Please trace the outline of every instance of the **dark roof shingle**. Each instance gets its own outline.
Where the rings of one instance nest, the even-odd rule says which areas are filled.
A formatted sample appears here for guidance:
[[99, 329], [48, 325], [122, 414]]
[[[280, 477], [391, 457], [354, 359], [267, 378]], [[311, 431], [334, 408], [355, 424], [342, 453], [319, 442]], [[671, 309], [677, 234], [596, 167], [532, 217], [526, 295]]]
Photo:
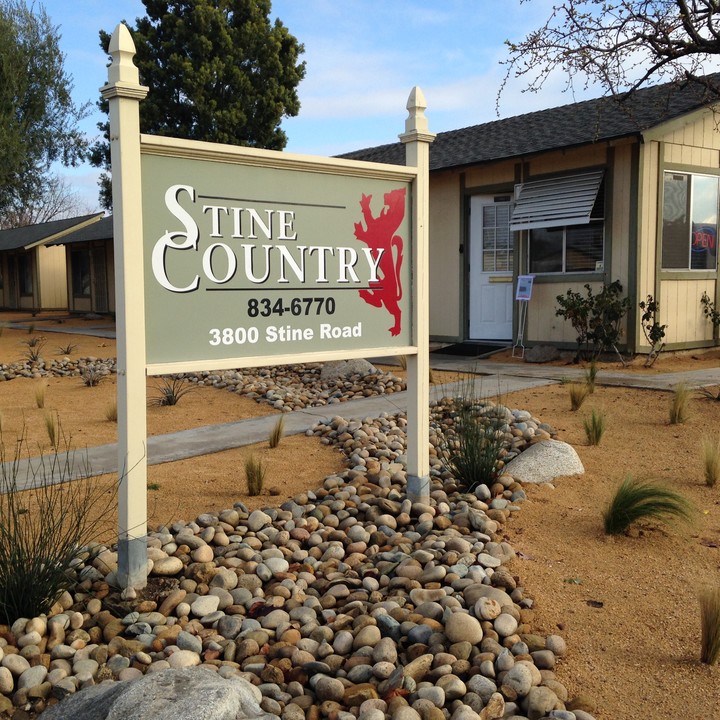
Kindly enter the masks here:
[[[589, 100], [494, 121], [460, 129], [439, 133], [430, 147], [430, 170], [437, 170], [535, 154], [561, 148], [585, 145], [635, 135], [668, 121], [711, 104], [706, 86], [699, 83], [676, 84], [667, 83], [637, 91], [623, 101], [610, 97]], [[350, 152], [339, 156], [343, 158], [403, 165], [405, 161], [404, 145], [399, 142]], [[707, 76], [704, 80], [717, 90], [714, 99], [720, 97], [720, 73]]]
[[74, 227], [89, 223], [97, 222], [98, 218], [102, 217], [102, 213], [95, 213], [87, 215], [69, 218], [4, 230], [0, 230], [0, 251], [15, 250], [22, 248], [27, 248], [36, 244], [40, 244], [57, 236], [66, 233]]

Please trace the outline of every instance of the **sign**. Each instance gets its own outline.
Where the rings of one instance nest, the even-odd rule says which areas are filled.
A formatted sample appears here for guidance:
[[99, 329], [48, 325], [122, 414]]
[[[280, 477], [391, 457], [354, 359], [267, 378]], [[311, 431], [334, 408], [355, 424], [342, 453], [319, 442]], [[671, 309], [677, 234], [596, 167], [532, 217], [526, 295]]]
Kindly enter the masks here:
[[[142, 160], [143, 217], [146, 314], [146, 351], [148, 364], [202, 360], [219, 361], [274, 355], [409, 346], [413, 341], [410, 295], [412, 244], [411, 220], [412, 182], [326, 172], [321, 168], [263, 167], [143, 153]], [[177, 319], [182, 318], [183, 332], [177, 333]]]
[[517, 280], [516, 295], [515, 299], [519, 301], [530, 301], [533, 287], [534, 275], [519, 275]]

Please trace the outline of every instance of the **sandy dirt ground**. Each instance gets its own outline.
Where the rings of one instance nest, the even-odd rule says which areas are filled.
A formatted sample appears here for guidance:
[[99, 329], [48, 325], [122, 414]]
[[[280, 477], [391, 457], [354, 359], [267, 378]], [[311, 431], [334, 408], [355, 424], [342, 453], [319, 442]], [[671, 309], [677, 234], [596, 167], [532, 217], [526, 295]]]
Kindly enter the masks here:
[[[720, 716], [720, 667], [706, 667], [699, 662], [700, 629], [697, 593], [704, 585], [720, 585], [720, 488], [704, 485], [700, 445], [704, 435], [717, 436], [720, 426], [720, 402], [698, 397], [692, 400], [689, 420], [680, 426], [668, 424], [669, 393], [602, 387], [602, 369], [621, 369], [617, 362], [601, 366], [597, 389], [577, 412], [571, 412], [567, 386], [554, 385], [511, 394], [504, 399], [510, 407], [525, 409], [557, 428], [560, 438], [574, 445], [587, 471], [581, 476], [557, 479], [553, 487], [528, 488], [529, 499], [507, 525], [507, 536], [520, 555], [510, 567], [534, 601], [537, 631], [564, 635], [570, 651], [556, 670], [559, 678], [573, 694], [588, 695], [600, 720], [709, 720]], [[275, 450], [264, 444], [149, 468], [149, 511], [152, 524], [191, 519], [202, 512], [222, 509], [239, 500], [254, 508], [275, 504], [303, 490], [317, 487], [324, 476], [342, 468], [340, 453], [304, 436], [286, 437]], [[104, 417], [115, 390], [113, 378], [94, 388], [84, 387], [78, 378], [41, 380], [19, 379], [0, 384], [0, 407], [6, 453], [13, 448], [18, 430], [24, 424], [30, 446], [47, 444], [44, 411], [56, 412], [75, 447], [114, 441], [115, 424]], [[602, 512], [614, 488], [626, 475], [664, 482], [686, 494], [697, 507], [693, 526], [644, 524], [628, 535], [610, 538], [602, 532]], [[225, 390], [205, 388], [187, 395], [175, 408], [148, 408], [149, 433], [161, 433], [273, 411]], [[95, 338], [47, 334], [47, 354], [68, 343], [78, 344], [73, 356], [113, 357], [115, 343]], [[652, 371], [634, 365], [634, 372], [659, 372], [717, 366], [718, 351], [678, 357], [662, 355]], [[268, 468], [265, 494], [253, 499], [247, 495], [243, 465], [249, 452], [264, 457]], [[21, 359], [28, 333], [5, 329], [0, 339], [0, 361]], [[599, 446], [587, 446], [582, 420], [593, 408], [604, 411], [607, 429]], [[36, 408], [37, 383], [45, 384], [45, 409]]]

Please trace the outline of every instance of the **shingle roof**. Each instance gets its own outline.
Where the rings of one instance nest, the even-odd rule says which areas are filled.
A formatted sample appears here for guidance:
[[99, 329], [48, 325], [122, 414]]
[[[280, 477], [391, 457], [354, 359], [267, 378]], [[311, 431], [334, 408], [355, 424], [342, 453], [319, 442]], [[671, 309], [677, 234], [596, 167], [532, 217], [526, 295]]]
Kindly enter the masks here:
[[102, 213], [95, 213], [87, 215], [58, 220], [15, 228], [0, 230], [0, 251], [15, 250], [22, 248], [27, 248], [50, 241], [67, 232], [76, 226], [97, 222], [102, 217]]
[[113, 219], [111, 215], [103, 218], [96, 222], [73, 231], [49, 243], [49, 245], [65, 245], [79, 242], [83, 242], [113, 239]]
[[[682, 85], [667, 83], [638, 91], [623, 101], [608, 97], [584, 101], [455, 130], [439, 133], [430, 147], [430, 170], [437, 170], [529, 155], [548, 151], [637, 135], [656, 126], [710, 104], [707, 87], [698, 83], [689, 83]], [[339, 157], [343, 158], [403, 165], [405, 161], [404, 145], [399, 142], [345, 153]], [[720, 95], [720, 73], [706, 76], [705, 81], [718, 90], [714, 100]]]

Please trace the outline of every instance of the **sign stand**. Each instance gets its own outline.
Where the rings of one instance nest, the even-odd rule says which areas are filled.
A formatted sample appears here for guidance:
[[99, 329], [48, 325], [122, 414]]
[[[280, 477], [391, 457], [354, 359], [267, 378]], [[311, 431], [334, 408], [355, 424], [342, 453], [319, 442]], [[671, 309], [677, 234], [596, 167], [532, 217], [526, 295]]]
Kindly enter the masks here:
[[424, 115], [427, 104], [420, 88], [415, 87], [408, 98], [407, 107], [409, 114], [405, 122], [406, 130], [399, 138], [406, 146], [406, 164], [417, 167], [419, 172], [413, 188], [413, 213], [414, 219], [413, 266], [416, 270], [413, 279], [412, 299], [414, 320], [413, 331], [417, 353], [407, 357], [407, 388], [409, 401], [407, 415], [407, 492], [411, 502], [430, 503], [429, 456], [429, 295], [429, 244], [428, 240], [429, 212], [429, 146], [436, 136], [429, 132], [427, 120]]
[[531, 298], [534, 278], [534, 275], [520, 275], [518, 277], [515, 300], [519, 302], [518, 333], [515, 345], [513, 346], [512, 355], [513, 358], [524, 358], [525, 348], [523, 341], [527, 316], [528, 304]]
[[[135, 47], [127, 27], [120, 23], [111, 36], [108, 82], [100, 91], [109, 104], [116, 281], [118, 429], [118, 584], [125, 588], [143, 588], [147, 583], [147, 466], [146, 377], [150, 375], [402, 354], [408, 356], [407, 495], [412, 502], [429, 503], [429, 318], [428, 246], [429, 146], [435, 136], [428, 131], [423, 93], [414, 87], [407, 104], [409, 113], [401, 139], [406, 146], [406, 166], [316, 157], [140, 134], [139, 103], [147, 94], [133, 61]], [[396, 322], [387, 330], [377, 322], [377, 308]], [[253, 265], [253, 252], [264, 252], [264, 273]], [[178, 316], [197, 318], [179, 332]], [[242, 301], [228, 302], [220, 292], [232, 292]], [[403, 243], [410, 242], [403, 264]], [[306, 276], [306, 259], [314, 275]], [[263, 186], [271, 189], [252, 198]]]

